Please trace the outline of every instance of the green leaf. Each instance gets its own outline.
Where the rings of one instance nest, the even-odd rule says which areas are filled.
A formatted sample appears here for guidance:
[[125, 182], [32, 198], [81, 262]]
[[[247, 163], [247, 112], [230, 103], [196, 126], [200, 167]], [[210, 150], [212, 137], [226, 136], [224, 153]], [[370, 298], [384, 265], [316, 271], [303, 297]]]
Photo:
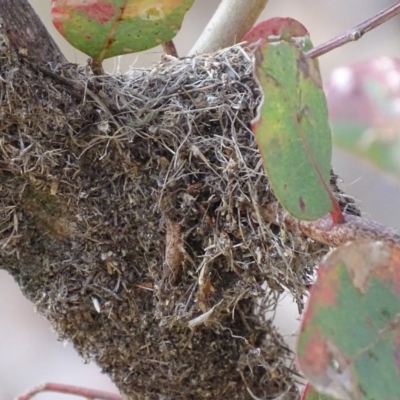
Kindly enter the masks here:
[[303, 317], [297, 351], [298, 363], [307, 380], [320, 392], [339, 399], [375, 400], [382, 399], [400, 399], [400, 249], [380, 242], [361, 241], [348, 244], [332, 251], [319, 267], [317, 280], [312, 289], [306, 311]]
[[[288, 38], [288, 30], [282, 29], [287, 40], [279, 40], [276, 36], [272, 37], [273, 42], [262, 43], [256, 54], [255, 73], [264, 94], [264, 99], [259, 108], [257, 117], [253, 122], [253, 130], [262, 156], [269, 181], [279, 201], [290, 214], [301, 220], [315, 220], [330, 212], [340, 213], [329, 188], [332, 146], [326, 101], [322, 86], [318, 63], [304, 56], [303, 51], [312, 47], [307, 36], [302, 37]], [[290, 18], [290, 31], [303, 32], [303, 29], [294, 29], [295, 25]]]
[[79, 0], [52, 0], [52, 20], [57, 30], [75, 47], [90, 56], [98, 63], [107, 58], [140, 51], [155, 47], [173, 38], [179, 31], [185, 14], [193, 4], [195, 0], [89, 0], [85, 1]]

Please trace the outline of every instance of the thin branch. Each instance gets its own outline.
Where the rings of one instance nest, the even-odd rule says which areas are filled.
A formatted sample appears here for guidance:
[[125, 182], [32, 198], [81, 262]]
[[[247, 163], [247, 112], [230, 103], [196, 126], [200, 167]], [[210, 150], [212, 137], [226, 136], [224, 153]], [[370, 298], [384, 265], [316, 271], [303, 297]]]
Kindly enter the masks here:
[[366, 20], [353, 28], [338, 36], [314, 48], [306, 53], [306, 55], [312, 58], [318, 57], [330, 51], [350, 42], [359, 40], [363, 35], [386, 22], [399, 14], [400, 14], [400, 0], [391, 6], [383, 10], [374, 16]]
[[317, 241], [331, 246], [336, 247], [351, 241], [364, 239], [368, 239], [376, 241], [382, 241], [400, 249], [400, 232], [394, 229], [378, 223], [374, 221], [351, 215], [344, 214], [344, 222], [340, 224], [334, 224], [329, 214], [316, 221], [301, 221], [296, 219], [280, 208], [278, 203], [272, 203], [261, 207], [260, 212], [263, 218], [267, 221], [277, 225], [283, 225], [289, 230], [295, 233], [302, 233], [311, 238]]
[[100, 390], [93, 389], [63, 384], [53, 383], [43, 383], [31, 389], [25, 393], [17, 397], [15, 400], [28, 400], [40, 393], [45, 392], [53, 392], [74, 395], [84, 397], [92, 400], [96, 399], [103, 400], [123, 400], [121, 395]]
[[230, 46], [241, 41], [244, 36], [252, 27], [268, 2], [268, 0], [222, 0], [222, 1], [215, 13], [189, 54], [192, 55], [208, 53]]

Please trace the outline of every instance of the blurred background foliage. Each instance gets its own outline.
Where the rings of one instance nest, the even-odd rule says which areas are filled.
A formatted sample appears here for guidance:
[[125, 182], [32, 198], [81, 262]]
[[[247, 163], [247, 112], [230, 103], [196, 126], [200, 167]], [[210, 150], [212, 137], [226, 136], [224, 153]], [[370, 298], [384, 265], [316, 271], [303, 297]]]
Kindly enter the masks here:
[[[48, 323], [35, 313], [30, 303], [22, 297], [17, 286], [4, 271], [0, 272], [0, 400], [9, 400], [27, 388], [43, 381], [54, 381], [115, 391], [108, 377], [101, 374], [95, 365], [86, 366], [74, 352], [70, 345], [58, 342]], [[316, 0], [270, 0], [267, 8], [260, 19], [278, 16], [295, 18], [304, 24], [311, 34], [314, 45], [321, 43], [353, 26], [391, 4], [394, 0]], [[400, 213], [397, 205], [400, 198], [400, 187], [397, 181], [391, 177], [380, 172], [368, 164], [341, 150], [335, 149], [333, 163], [334, 171], [343, 178], [345, 191], [359, 200], [364, 216], [400, 229]], [[328, 82], [330, 75], [335, 68], [383, 55], [400, 58], [399, 36], [400, 30], [400, 19], [397, 18], [373, 31], [357, 42], [349, 44], [321, 57], [320, 62], [324, 81]], [[180, 56], [186, 55], [200, 34], [220, 2], [213, 0], [196, 0], [194, 5], [186, 17], [181, 31], [174, 40]], [[88, 57], [70, 46], [53, 27], [50, 20], [51, 0], [29, 0], [34, 7], [70, 62], [84, 64]], [[157, 48], [145, 52], [116, 58], [105, 62], [105, 67], [108, 72], [124, 72], [130, 67], [147, 67], [159, 61], [162, 49]], [[284, 302], [278, 310], [278, 321], [284, 334], [293, 334], [298, 326], [297, 314], [289, 299]], [[61, 395], [41, 394], [38, 398], [58, 400], [66, 397]]]

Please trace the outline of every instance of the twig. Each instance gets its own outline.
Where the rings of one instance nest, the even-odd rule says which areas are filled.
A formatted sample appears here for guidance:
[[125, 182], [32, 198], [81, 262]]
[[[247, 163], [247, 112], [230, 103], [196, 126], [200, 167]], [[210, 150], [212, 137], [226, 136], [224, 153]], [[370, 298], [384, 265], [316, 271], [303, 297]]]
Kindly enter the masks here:
[[36, 394], [44, 392], [55, 392], [59, 393], [75, 395], [79, 396], [84, 397], [89, 400], [99, 399], [100, 400], [123, 400], [123, 397], [121, 395], [104, 391], [93, 389], [63, 384], [53, 383], [43, 383], [31, 389], [25, 393], [17, 397], [15, 400], [28, 400], [35, 396]]
[[173, 40], [170, 40], [162, 44], [162, 47], [165, 54], [168, 55], [178, 58], [178, 54], [174, 43]]
[[309, 237], [319, 242], [335, 247], [351, 241], [363, 239], [368, 239], [376, 241], [382, 241], [400, 249], [400, 232], [392, 228], [380, 224], [374, 221], [351, 215], [344, 214], [344, 222], [340, 224], [334, 224], [329, 214], [316, 221], [300, 221], [291, 216], [276, 203], [272, 203], [261, 207], [260, 213], [266, 221], [279, 225], [283, 225], [289, 230], [295, 233], [300, 232]]
[[222, 0], [218, 8], [198, 40], [188, 55], [208, 53], [230, 46], [241, 41], [244, 36], [252, 27], [268, 2], [268, 0]]
[[312, 58], [316, 58], [347, 43], [358, 40], [366, 33], [386, 22], [399, 14], [400, 14], [400, 0], [391, 6], [383, 10], [374, 16], [366, 20], [353, 28], [338, 36], [314, 48], [306, 53], [306, 55]]

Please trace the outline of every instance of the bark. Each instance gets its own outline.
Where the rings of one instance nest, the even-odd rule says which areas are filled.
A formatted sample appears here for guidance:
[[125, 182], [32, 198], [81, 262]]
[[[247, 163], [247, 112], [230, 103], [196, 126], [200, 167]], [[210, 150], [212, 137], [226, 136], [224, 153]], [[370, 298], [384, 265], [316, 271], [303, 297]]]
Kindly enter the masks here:
[[27, 1], [17, 0], [0, 0], [1, 22], [3, 29], [12, 47], [17, 50], [22, 54], [27, 55], [29, 59], [44, 63], [51, 61], [55, 63], [65, 63], [66, 59], [54, 41], [41, 21]]

